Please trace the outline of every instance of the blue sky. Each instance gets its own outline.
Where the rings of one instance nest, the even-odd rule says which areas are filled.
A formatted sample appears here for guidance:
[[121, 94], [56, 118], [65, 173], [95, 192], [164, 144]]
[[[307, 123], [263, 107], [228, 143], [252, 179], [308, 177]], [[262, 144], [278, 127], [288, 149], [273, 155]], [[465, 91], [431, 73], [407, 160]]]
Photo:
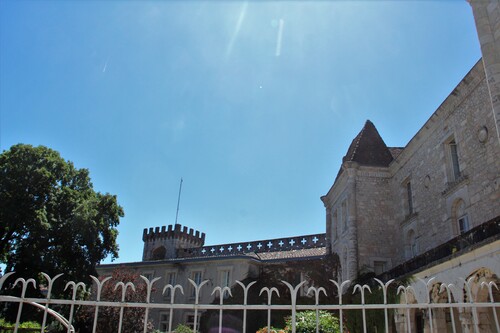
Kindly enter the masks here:
[[51, 147], [78, 167], [89, 169], [96, 190], [116, 194], [126, 213], [119, 227], [120, 263], [142, 259], [142, 228], [174, 224], [180, 177], [184, 179], [178, 222], [206, 233], [206, 245], [325, 232], [325, 214], [320, 198], [331, 186], [350, 142], [368, 119], [373, 121], [388, 146], [404, 146], [479, 59], [480, 52], [471, 9], [467, 1], [248, 1], [1, 1], [0, 8], [0, 151], [20, 142]]

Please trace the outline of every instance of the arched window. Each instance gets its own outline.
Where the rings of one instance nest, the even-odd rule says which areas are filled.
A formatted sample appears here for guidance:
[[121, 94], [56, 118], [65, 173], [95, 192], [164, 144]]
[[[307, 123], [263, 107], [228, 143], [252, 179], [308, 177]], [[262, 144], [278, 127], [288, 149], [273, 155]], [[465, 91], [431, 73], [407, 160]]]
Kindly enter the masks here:
[[454, 220], [456, 221], [457, 231], [458, 229], [458, 234], [462, 234], [470, 230], [470, 223], [468, 215], [466, 211], [466, 207], [465, 202], [461, 199], [460, 199], [455, 203], [454, 208]]
[[164, 246], [161, 246], [153, 250], [152, 255], [152, 259], [154, 260], [158, 260], [165, 259], [166, 254], [166, 250]]
[[[490, 269], [486, 267], [481, 267], [470, 274], [466, 279], [470, 284], [470, 292], [464, 287], [463, 291], [464, 297], [464, 302], [469, 302], [471, 298], [477, 303], [496, 302], [500, 302], [500, 293], [496, 288], [492, 287], [492, 295], [493, 299], [490, 298], [490, 294], [488, 288], [484, 286], [492, 282], [499, 286], [500, 280], [496, 274]], [[478, 322], [476, 323], [477, 327], [471, 327], [475, 322], [471, 322], [469, 326], [467, 326], [468, 332], [473, 332], [477, 330], [479, 332], [495, 332], [495, 316], [500, 319], [500, 308], [493, 308], [485, 307], [476, 309]]]
[[[453, 308], [446, 307], [442, 308], [433, 309], [433, 317], [432, 321], [433, 327], [435, 332], [452, 333], [460, 333], [462, 332], [459, 313], [458, 308]], [[446, 291], [441, 289], [442, 283], [440, 282], [435, 282], [432, 287], [429, 293], [430, 298], [432, 303], [454, 303], [453, 293], [450, 293], [450, 299], [448, 299], [448, 295]]]

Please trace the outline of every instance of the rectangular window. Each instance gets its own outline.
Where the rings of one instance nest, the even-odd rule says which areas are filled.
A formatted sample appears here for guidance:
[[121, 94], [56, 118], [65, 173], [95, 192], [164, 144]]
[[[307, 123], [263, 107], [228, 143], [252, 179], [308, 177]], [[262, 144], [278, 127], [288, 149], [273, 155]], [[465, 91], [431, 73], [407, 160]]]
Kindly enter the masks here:
[[411, 244], [410, 247], [411, 245], [411, 257], [415, 257], [416, 256], [418, 252], [418, 249], [417, 244], [415, 239]]
[[169, 272], [167, 275], [167, 280], [168, 284], [173, 285], [171, 286], [175, 286], [176, 282], [176, 277], [177, 273], [175, 272]]
[[335, 240], [338, 238], [338, 213], [335, 209], [332, 215], [332, 239]]
[[[227, 269], [219, 271], [219, 280], [220, 286], [223, 290], [225, 286], [226, 287], [230, 288], [231, 286], [230, 274], [230, 270]], [[224, 291], [224, 293], [223, 297], [225, 298], [229, 297], [229, 293], [226, 291]]]
[[[154, 278], [154, 272], [149, 271], [147, 272], [143, 272], [139, 275], [141, 275], [145, 277], [150, 281]], [[142, 279], [141, 280], [142, 282]]]
[[169, 328], [169, 313], [167, 312], [160, 312], [160, 315], [159, 328], [161, 332], [168, 332]]
[[470, 230], [469, 222], [468, 217], [467, 215], [462, 215], [458, 220], [459, 227], [460, 231], [460, 234], [462, 234]]
[[[177, 273], [175, 272], [167, 272], [166, 277], [167, 284], [169, 284], [173, 287], [175, 287], [176, 283], [176, 279]], [[164, 296], [169, 300], [170, 300], [171, 294], [171, 290], [170, 288], [166, 290]]]
[[453, 180], [457, 180], [461, 175], [458, 156], [458, 152], [457, 145], [454, 139], [448, 143], [450, 153], [451, 163], [452, 172]]
[[[191, 276], [191, 280], [193, 280], [198, 287], [201, 284], [202, 280], [202, 271], [192, 271]], [[194, 298], [196, 295], [196, 290], [190, 283], [191, 287], [191, 291], [190, 295]]]
[[408, 212], [409, 215], [413, 214], [414, 210], [413, 203], [413, 196], [412, 191], [411, 182], [408, 181], [406, 185], [407, 194]]
[[448, 182], [452, 182], [460, 178], [461, 174], [460, 165], [458, 158], [458, 147], [456, 142], [453, 137], [448, 140], [445, 147], [447, 151], [446, 153], [448, 157], [447, 158], [447, 171], [449, 179]]
[[374, 271], [375, 275], [379, 275], [385, 272], [386, 270], [386, 262], [384, 261], [374, 261]]
[[196, 332], [196, 331], [195, 324], [197, 325], [196, 326], [199, 326], [199, 314], [196, 323], [195, 323], [195, 318], [194, 314], [187, 314], [185, 318], [185, 325], [187, 326]]
[[347, 219], [347, 203], [345, 199], [342, 203], [342, 215], [343, 227], [343, 231], [344, 233], [347, 229], [348, 222]]
[[414, 230], [410, 230], [407, 235], [406, 240], [407, 244], [406, 251], [406, 259], [410, 259], [418, 255], [418, 247], [416, 238]]

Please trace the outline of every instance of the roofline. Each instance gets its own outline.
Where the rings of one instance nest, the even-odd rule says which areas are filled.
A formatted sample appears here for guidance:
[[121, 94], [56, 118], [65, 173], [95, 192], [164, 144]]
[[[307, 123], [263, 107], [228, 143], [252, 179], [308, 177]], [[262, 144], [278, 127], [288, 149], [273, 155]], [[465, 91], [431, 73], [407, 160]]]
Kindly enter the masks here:
[[[143, 261], [120, 263], [103, 264], [96, 266], [96, 270], [101, 270], [122, 267], [133, 267], [156, 266], [160, 266], [168, 264], [177, 264], [199, 262], [205, 263], [211, 261], [234, 260], [242, 260], [253, 261], [257, 263], [282, 262], [291, 261], [298, 261], [314, 259], [321, 259], [325, 257], [325, 254], [300, 257], [294, 257], [271, 259], [263, 259], [258, 257], [258, 254], [254, 254], [257, 256], [244, 255], [224, 256], [203, 257], [187, 258], [181, 258], [166, 260]], [[279, 253], [276, 251], [272, 253]], [[282, 252], [288, 252], [287, 250]]]
[[485, 72], [481, 57], [459, 82], [443, 101], [429, 117], [426, 121], [408, 142], [399, 155], [390, 163], [389, 167], [403, 162], [409, 158], [409, 156], [407, 157], [409, 147], [415, 145], [419, 144], [419, 141], [426, 131], [434, 131], [437, 123], [438, 123], [437, 118], [444, 116], [450, 112], [454, 112], [457, 106], [461, 104], [464, 100], [475, 88], [479, 84], [485, 79]]
[[[429, 117], [426, 121], [408, 142], [404, 147], [391, 147], [394, 148], [403, 148], [400, 154], [395, 158], [392, 161], [389, 165], [389, 169], [394, 165], [399, 164], [409, 157], [406, 157], [408, 149], [407, 148], [411, 145], [416, 144], [424, 132], [432, 129], [436, 122], [436, 118], [446, 111], [446, 109], [454, 108], [454, 106], [460, 104], [463, 100], [474, 88], [478, 84], [484, 80], [485, 76], [484, 66], [482, 64], [482, 58], [480, 58], [460, 81], [456, 86], [438, 107]], [[342, 169], [344, 163], [341, 163], [341, 167], [336, 178], [326, 194], [320, 197], [321, 200], [326, 206], [325, 201], [328, 196], [337, 182], [343, 174]]]
[[245, 255], [237, 255], [233, 256], [223, 256], [205, 257], [183, 258], [170, 259], [149, 261], [142, 261], [121, 263], [101, 264], [95, 267], [97, 270], [102, 269], [114, 268], [124, 266], [128, 267], [131, 266], [135, 267], [138, 266], [156, 266], [168, 264], [178, 264], [196, 262], [205, 262], [213, 260], [217, 261], [220, 260], [235, 260], [233, 259], [260, 261], [259, 259], [251, 256]]
[[276, 259], [261, 259], [258, 261], [264, 262], [262, 263], [279, 262], [298, 261], [308, 260], [315, 259], [323, 259], [326, 257], [326, 253], [322, 255], [311, 256], [299, 257], [282, 258]]

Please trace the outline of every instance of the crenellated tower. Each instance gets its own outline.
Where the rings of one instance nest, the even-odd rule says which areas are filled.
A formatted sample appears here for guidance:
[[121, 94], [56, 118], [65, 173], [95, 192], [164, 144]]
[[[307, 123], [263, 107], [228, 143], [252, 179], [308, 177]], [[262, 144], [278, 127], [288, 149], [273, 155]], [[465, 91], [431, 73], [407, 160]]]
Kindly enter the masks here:
[[174, 225], [171, 225], [153, 228], [144, 229], [143, 234], [144, 247], [142, 260], [144, 261], [170, 259], [181, 257], [185, 257], [189, 249], [203, 247], [205, 240], [205, 234], [191, 228], [181, 226], [179, 223]]

